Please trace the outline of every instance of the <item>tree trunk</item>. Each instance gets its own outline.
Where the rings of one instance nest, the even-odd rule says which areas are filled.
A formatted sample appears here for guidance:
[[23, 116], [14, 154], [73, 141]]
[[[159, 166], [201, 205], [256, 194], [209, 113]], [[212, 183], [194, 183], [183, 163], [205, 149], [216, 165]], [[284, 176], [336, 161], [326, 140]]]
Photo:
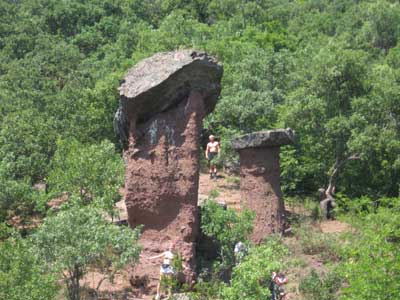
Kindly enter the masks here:
[[82, 273], [79, 267], [80, 266], [75, 265], [72, 274], [70, 271], [70, 276], [67, 280], [67, 295], [69, 300], [80, 300], [80, 283], [79, 283]]
[[320, 193], [321, 193], [320, 198], [320, 207], [321, 215], [323, 219], [328, 219], [332, 218], [332, 211], [335, 206], [335, 198], [334, 196], [336, 188], [338, 176], [340, 171], [348, 160], [360, 159], [360, 155], [351, 155], [341, 160], [337, 155], [333, 168], [332, 172], [329, 178], [328, 186], [325, 190], [324, 188], [319, 189]]

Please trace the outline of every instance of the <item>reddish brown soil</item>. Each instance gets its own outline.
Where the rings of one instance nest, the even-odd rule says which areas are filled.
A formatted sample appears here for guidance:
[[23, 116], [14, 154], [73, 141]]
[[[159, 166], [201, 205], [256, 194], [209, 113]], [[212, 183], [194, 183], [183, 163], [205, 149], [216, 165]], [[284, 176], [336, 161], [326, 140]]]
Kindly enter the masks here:
[[[312, 270], [316, 271], [322, 277], [326, 275], [329, 270], [328, 263], [331, 268], [335, 261], [326, 261], [322, 253], [310, 255], [311, 254], [306, 254], [302, 251], [301, 242], [297, 236], [284, 237], [284, 242], [288, 248], [291, 254], [288, 258], [285, 264], [287, 269], [285, 273], [290, 283], [284, 288], [287, 293], [285, 300], [309, 300], [300, 293], [299, 288], [300, 282], [310, 274]], [[310, 223], [309, 228], [310, 232], [322, 233], [327, 236], [337, 236], [342, 233], [349, 231], [351, 228], [349, 224], [336, 220], [329, 220], [325, 221]], [[310, 211], [298, 204], [296, 205], [287, 205], [285, 208], [287, 212], [293, 216], [294, 214], [305, 223], [312, 222], [312, 215]]]
[[210, 179], [209, 174], [201, 174], [199, 181], [199, 204], [208, 199], [210, 195], [213, 191], [217, 191], [218, 196], [216, 197], [215, 201], [222, 204], [226, 204], [230, 208], [240, 211], [241, 207], [240, 200], [241, 202], [240, 188], [239, 177], [229, 176], [223, 173], [219, 173], [217, 179]]

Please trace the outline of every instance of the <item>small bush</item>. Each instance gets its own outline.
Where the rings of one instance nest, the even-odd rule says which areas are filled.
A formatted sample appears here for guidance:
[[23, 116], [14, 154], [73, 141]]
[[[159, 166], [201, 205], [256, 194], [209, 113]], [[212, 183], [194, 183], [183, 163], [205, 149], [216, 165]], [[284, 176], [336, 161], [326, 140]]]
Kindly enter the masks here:
[[371, 213], [376, 213], [379, 208], [383, 208], [398, 209], [400, 206], [398, 198], [383, 197], [383, 198], [372, 199], [372, 198], [365, 196], [353, 199], [348, 198], [344, 195], [338, 194], [336, 203], [337, 202], [338, 206], [337, 211], [342, 214], [347, 214], [365, 216]]
[[321, 278], [315, 270], [312, 270], [310, 274], [300, 282], [299, 289], [301, 293], [305, 296], [307, 296], [306, 300], [332, 300], [337, 299], [336, 294], [340, 287], [342, 283], [341, 277], [335, 272], [328, 273], [325, 278]]
[[166, 291], [171, 291], [171, 293], [180, 293], [185, 292], [189, 289], [187, 284], [183, 284], [179, 279], [179, 276], [183, 270], [183, 260], [182, 255], [178, 253], [174, 255], [172, 262], [172, 266], [175, 273], [175, 275], [173, 276], [163, 276], [161, 280], [161, 288]]
[[216, 281], [204, 282], [206, 281], [201, 281], [195, 285], [193, 293], [191, 293], [191, 299], [196, 300], [201, 300], [218, 299], [218, 294], [221, 286], [220, 282]]
[[318, 231], [309, 224], [302, 224], [299, 228], [295, 229], [295, 233], [296, 237], [299, 241], [303, 254], [313, 255], [320, 254], [324, 261], [336, 261], [340, 259], [340, 252], [338, 243], [337, 239], [337, 235], [331, 234], [324, 234]]
[[245, 242], [253, 229], [254, 212], [249, 210], [245, 210], [239, 214], [232, 209], [225, 209], [215, 202], [211, 200], [207, 200], [202, 207], [201, 216], [201, 231], [207, 236], [215, 240], [220, 246], [219, 252], [220, 254], [221, 264], [223, 268], [230, 269], [235, 264], [234, 255], [234, 245], [239, 241]]
[[221, 290], [219, 299], [230, 300], [236, 300], [240, 299], [251, 300], [269, 299], [270, 295], [270, 280], [272, 272], [277, 272], [283, 269], [283, 259], [287, 254], [287, 248], [282, 244], [280, 240], [272, 238], [264, 244], [251, 249], [250, 253], [238, 266], [233, 269], [233, 276], [229, 286], [223, 286]]

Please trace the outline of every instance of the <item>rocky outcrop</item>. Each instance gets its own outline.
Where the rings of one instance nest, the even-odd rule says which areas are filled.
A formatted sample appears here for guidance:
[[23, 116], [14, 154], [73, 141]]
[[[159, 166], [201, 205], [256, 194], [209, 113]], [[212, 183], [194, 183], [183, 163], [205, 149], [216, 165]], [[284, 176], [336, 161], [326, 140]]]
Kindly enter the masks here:
[[[198, 193], [200, 146], [199, 138], [202, 127], [202, 121], [206, 114], [213, 110], [220, 92], [220, 82], [222, 75], [222, 68], [214, 59], [203, 53], [192, 51], [179, 51], [157, 54], [141, 62], [128, 72], [120, 87], [120, 106], [115, 118], [115, 127], [125, 147], [124, 155], [127, 163], [125, 200], [128, 213], [129, 226], [145, 225], [141, 236], [142, 258], [133, 271], [134, 282], [146, 282], [146, 289], [154, 289], [159, 277], [160, 260], [149, 260], [149, 258], [165, 251], [172, 242], [175, 246], [175, 250], [180, 253], [189, 269], [194, 267], [195, 242], [198, 232], [198, 212], [197, 203]], [[188, 281], [194, 275], [190, 270], [186, 273]]]
[[126, 147], [131, 131], [130, 127], [133, 123], [143, 123], [154, 116], [171, 108], [179, 104], [183, 99], [187, 99], [190, 93], [196, 91], [202, 94], [205, 115], [210, 113], [214, 108], [220, 92], [220, 82], [222, 75], [222, 67], [211, 57], [204, 53], [196, 51], [188, 50], [164, 53], [160, 53], [142, 61], [129, 71], [123, 80], [119, 89], [120, 95], [120, 105], [114, 119], [114, 129]]
[[294, 139], [294, 134], [292, 130], [288, 129], [277, 129], [279, 130], [264, 131], [252, 133], [237, 138], [232, 141], [233, 148], [239, 152], [240, 158], [240, 171], [241, 181], [240, 185], [242, 202], [242, 206], [253, 210], [256, 214], [256, 218], [254, 222], [254, 230], [251, 239], [256, 243], [260, 243], [269, 235], [273, 233], [280, 233], [283, 229], [283, 219], [284, 207], [280, 185], [280, 171], [279, 158], [280, 146], [293, 143]]

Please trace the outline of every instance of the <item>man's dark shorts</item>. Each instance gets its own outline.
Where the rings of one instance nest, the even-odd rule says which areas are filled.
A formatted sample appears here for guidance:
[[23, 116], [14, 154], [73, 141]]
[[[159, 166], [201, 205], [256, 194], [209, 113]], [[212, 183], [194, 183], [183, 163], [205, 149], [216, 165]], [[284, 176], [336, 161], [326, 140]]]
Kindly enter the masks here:
[[208, 155], [208, 159], [210, 163], [212, 162], [217, 155], [219, 153], [215, 152], [209, 152]]

